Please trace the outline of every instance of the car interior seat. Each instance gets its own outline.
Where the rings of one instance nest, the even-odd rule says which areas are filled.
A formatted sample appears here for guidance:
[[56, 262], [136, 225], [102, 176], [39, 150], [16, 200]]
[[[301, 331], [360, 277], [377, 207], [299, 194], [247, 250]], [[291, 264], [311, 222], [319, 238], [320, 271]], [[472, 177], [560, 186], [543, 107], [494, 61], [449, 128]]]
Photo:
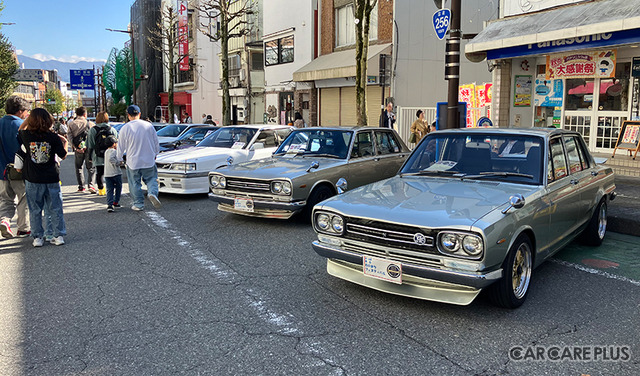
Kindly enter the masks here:
[[465, 144], [462, 150], [460, 159], [456, 168], [461, 172], [471, 174], [477, 174], [481, 172], [488, 172], [492, 171], [491, 155], [489, 145], [485, 143], [477, 142], [472, 142]]

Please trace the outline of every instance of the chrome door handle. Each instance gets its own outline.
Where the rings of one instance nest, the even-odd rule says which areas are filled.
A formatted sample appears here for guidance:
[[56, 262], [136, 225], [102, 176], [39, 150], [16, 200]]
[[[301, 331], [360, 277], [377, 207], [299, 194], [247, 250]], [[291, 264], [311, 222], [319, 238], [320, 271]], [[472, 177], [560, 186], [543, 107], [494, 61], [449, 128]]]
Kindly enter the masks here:
[[591, 174], [592, 176], [596, 176], [600, 173], [597, 171], [592, 171]]
[[579, 180], [577, 179], [573, 179], [569, 182], [573, 185], [577, 185], [579, 182]]

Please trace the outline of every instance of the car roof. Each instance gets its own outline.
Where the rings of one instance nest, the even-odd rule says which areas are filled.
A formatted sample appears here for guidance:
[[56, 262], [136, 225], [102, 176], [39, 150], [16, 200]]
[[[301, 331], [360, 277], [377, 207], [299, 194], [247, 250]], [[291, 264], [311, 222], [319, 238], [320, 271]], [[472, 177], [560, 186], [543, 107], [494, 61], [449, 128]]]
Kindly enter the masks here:
[[361, 130], [391, 130], [393, 129], [382, 127], [360, 126], [340, 126], [326, 127], [322, 126], [324, 127], [315, 127], [299, 128], [295, 130], [315, 130], [319, 129], [324, 130], [336, 130], [341, 131], [350, 130], [354, 131]]
[[262, 129], [286, 129], [293, 128], [293, 127], [285, 125], [275, 125], [255, 124], [248, 124], [244, 125], [231, 125], [221, 127], [223, 128], [232, 128], [230, 127], [239, 128]]
[[535, 127], [529, 128], [469, 128], [451, 129], [437, 130], [438, 133], [450, 132], [455, 133], [471, 133], [494, 134], [526, 135], [544, 137], [550, 137], [554, 135], [570, 134], [574, 135], [579, 133], [577, 132], [559, 128], [551, 127], [547, 128]]

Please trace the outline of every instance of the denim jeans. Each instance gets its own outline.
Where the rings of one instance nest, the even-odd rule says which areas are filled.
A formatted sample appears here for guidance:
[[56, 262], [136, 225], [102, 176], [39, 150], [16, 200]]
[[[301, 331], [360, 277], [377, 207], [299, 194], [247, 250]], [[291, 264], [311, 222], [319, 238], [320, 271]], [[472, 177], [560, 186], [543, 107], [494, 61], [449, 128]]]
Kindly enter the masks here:
[[116, 203], [119, 203], [122, 189], [122, 175], [117, 175], [112, 177], [105, 177], [106, 189], [107, 205], [111, 206]]
[[43, 211], [45, 215], [45, 221], [50, 214], [51, 220], [51, 230], [54, 237], [66, 235], [66, 229], [63, 214], [60, 186], [59, 182], [46, 184], [34, 183], [26, 181], [26, 194], [29, 211], [32, 238], [42, 238], [44, 234], [42, 219]]
[[141, 182], [142, 180], [147, 186], [147, 193], [157, 196], [158, 194], [158, 176], [155, 164], [153, 167], [133, 170], [127, 166], [127, 175], [129, 190], [133, 200], [133, 205], [139, 208], [144, 208], [144, 199]]

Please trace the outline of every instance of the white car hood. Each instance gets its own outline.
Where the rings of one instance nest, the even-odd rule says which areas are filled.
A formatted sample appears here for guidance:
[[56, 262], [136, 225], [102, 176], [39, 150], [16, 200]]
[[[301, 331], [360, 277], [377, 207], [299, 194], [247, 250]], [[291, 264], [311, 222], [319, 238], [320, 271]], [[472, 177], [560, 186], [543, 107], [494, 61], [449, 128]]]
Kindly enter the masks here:
[[237, 154], [243, 150], [238, 149], [211, 147], [195, 147], [177, 150], [161, 153], [156, 159], [156, 163], [164, 163], [162, 164], [179, 162], [188, 163], [196, 163], [221, 161], [225, 161], [228, 156]]
[[158, 136], [158, 141], [160, 144], [173, 142], [177, 140], [179, 138], [177, 137], [166, 137], [160, 136], [159, 138]]

